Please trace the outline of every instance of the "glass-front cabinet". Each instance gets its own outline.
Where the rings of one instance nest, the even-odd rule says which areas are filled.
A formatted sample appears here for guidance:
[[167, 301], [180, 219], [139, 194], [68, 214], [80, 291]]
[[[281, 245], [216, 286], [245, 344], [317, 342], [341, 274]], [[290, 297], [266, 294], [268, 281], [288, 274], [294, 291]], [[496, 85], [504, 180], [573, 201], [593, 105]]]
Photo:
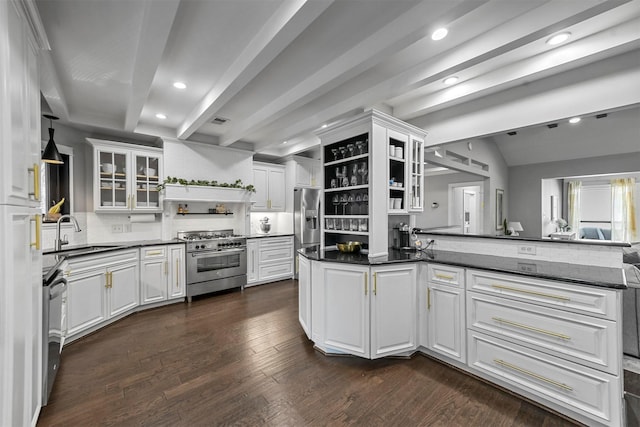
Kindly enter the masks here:
[[368, 244], [369, 226], [369, 136], [367, 132], [356, 136], [328, 144], [323, 147], [324, 171], [324, 217], [325, 245], [335, 249], [336, 243], [347, 241], [361, 241], [365, 249]]
[[130, 149], [131, 145], [121, 143], [91, 139], [86, 139], [94, 147], [94, 207], [96, 212], [159, 212], [161, 208], [157, 186], [161, 183], [162, 150], [153, 148], [144, 148]]
[[410, 138], [410, 145], [411, 149], [410, 158], [410, 166], [409, 170], [410, 178], [410, 182], [408, 202], [410, 212], [422, 212], [424, 209], [424, 140], [416, 137], [412, 135]]
[[423, 201], [423, 182], [422, 151], [425, 132], [418, 128], [379, 111], [371, 110], [318, 132], [322, 145], [322, 155], [324, 171], [322, 232], [321, 245], [325, 250], [337, 250], [336, 244], [351, 241], [362, 241], [362, 249], [371, 261], [384, 260], [388, 255], [390, 224], [389, 216], [395, 214], [407, 214], [421, 209]]

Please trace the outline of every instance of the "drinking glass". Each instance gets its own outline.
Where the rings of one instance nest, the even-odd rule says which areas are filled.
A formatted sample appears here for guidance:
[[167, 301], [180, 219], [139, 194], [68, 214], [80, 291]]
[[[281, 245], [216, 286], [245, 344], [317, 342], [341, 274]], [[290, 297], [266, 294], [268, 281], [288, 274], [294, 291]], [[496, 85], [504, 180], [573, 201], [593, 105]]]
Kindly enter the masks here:
[[346, 157], [346, 153], [347, 151], [346, 147], [339, 147], [340, 152], [342, 160], [343, 159]]
[[341, 214], [346, 215], [346, 207], [348, 203], [348, 197], [346, 193], [343, 193], [340, 197], [340, 203], [342, 204], [343, 212], [343, 213]]
[[368, 212], [368, 202], [369, 200], [368, 193], [364, 193], [362, 198], [364, 214], [367, 214]]
[[340, 231], [338, 230], [342, 230], [342, 220], [339, 218], [335, 218], [334, 221], [334, 229]]
[[355, 210], [356, 210], [355, 207], [354, 201], [355, 203], [355, 198], [353, 194], [349, 194], [348, 199], [348, 203], [350, 214], [352, 215], [356, 213]]
[[342, 177], [342, 182], [341, 186], [344, 187], [348, 187], [349, 185], [349, 179], [347, 176], [347, 169], [346, 165], [342, 167], [341, 175]]
[[347, 145], [347, 149], [349, 154], [349, 157], [352, 157], [354, 154], [355, 145], [351, 143]]
[[337, 215], [338, 207], [338, 206], [340, 203], [339, 195], [335, 194], [332, 199], [332, 203], [334, 206], [334, 214]]
[[358, 193], [355, 198], [356, 206], [356, 214], [360, 214], [361, 212], [362, 195], [359, 193]]
[[350, 220], [350, 230], [353, 231], [358, 231], [359, 227], [359, 220], [354, 218]]
[[355, 164], [352, 166], [352, 170], [350, 184], [351, 186], [355, 186], [358, 185], [358, 181], [357, 174], [358, 168], [357, 164]]
[[368, 231], [368, 219], [364, 218], [361, 218], [359, 221], [359, 231], [366, 232]]
[[338, 160], [338, 152], [339, 152], [338, 148], [332, 148], [331, 151], [333, 155], [333, 159], [334, 161]]
[[342, 184], [342, 176], [340, 171], [341, 171], [340, 167], [336, 167], [335, 170], [335, 174], [337, 181], [337, 187], [340, 187]]
[[337, 188], [337, 181], [334, 177], [334, 179], [331, 179], [330, 184], [331, 188]]
[[356, 141], [355, 145], [359, 155], [362, 155], [363, 153], [363, 142], [361, 141]]

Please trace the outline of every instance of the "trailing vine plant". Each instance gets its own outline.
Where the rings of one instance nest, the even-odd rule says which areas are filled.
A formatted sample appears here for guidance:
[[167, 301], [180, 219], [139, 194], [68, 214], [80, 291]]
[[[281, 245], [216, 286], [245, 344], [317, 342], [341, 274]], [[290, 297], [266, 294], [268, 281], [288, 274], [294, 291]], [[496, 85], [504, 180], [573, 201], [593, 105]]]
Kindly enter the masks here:
[[206, 180], [188, 180], [181, 178], [167, 176], [164, 180], [163, 183], [158, 185], [157, 188], [159, 191], [165, 188], [165, 184], [176, 184], [185, 185], [206, 186], [217, 187], [232, 188], [241, 189], [250, 192], [256, 192], [255, 187], [251, 184], [244, 186], [241, 179], [237, 179], [234, 183], [219, 182], [215, 180], [210, 181]]

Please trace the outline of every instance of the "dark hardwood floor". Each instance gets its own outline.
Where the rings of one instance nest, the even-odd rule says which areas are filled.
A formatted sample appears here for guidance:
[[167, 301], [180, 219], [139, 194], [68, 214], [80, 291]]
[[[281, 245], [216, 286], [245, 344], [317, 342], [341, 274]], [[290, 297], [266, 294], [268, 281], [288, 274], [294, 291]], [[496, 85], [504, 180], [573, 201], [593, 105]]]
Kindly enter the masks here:
[[408, 360], [398, 359], [365, 360], [349, 357], [328, 357], [314, 350], [298, 323], [297, 282], [289, 280], [218, 295], [195, 298], [192, 304], [181, 303], [135, 314], [65, 347], [61, 367], [48, 405], [41, 412], [38, 426], [135, 426], [139, 425], [162, 426], [254, 425], [293, 426], [318, 425], [419, 426], [566, 426], [572, 423], [529, 403], [429, 358], [417, 355]]

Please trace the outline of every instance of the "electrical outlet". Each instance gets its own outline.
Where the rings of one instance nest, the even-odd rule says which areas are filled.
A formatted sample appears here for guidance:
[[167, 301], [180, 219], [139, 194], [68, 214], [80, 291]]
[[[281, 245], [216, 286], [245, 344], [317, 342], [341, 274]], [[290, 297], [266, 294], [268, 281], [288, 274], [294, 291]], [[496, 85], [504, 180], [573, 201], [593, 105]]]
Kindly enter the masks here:
[[123, 233], [123, 225], [121, 224], [113, 224], [111, 228], [113, 234], [114, 233]]
[[518, 254], [532, 255], [536, 255], [536, 246], [520, 245], [518, 247]]

